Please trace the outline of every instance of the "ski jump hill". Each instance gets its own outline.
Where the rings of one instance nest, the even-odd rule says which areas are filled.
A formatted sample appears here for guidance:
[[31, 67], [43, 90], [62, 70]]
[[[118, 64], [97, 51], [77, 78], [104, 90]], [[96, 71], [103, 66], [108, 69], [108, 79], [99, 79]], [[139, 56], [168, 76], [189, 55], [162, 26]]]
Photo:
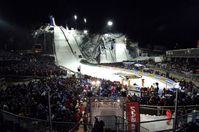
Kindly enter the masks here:
[[68, 30], [63, 27], [59, 26], [54, 26], [54, 48], [56, 59], [57, 64], [78, 73], [77, 68], [80, 67], [82, 74], [113, 81], [120, 81], [121, 83], [122, 78], [118, 74], [138, 75], [142, 77], [131, 81], [132, 85], [135, 83], [141, 87], [141, 79], [145, 79], [145, 85], [150, 87], [152, 83], [159, 82], [159, 87], [163, 89], [166, 85], [167, 88], [172, 87], [174, 82], [171, 82], [171, 80], [167, 83], [165, 78], [161, 77], [156, 78], [151, 76], [152, 75], [147, 75], [143, 73], [139, 73], [135, 71], [118, 68], [108, 67], [96, 65], [90, 65], [82, 63], [81, 64], [81, 60], [87, 60], [91, 62], [95, 62], [97, 61], [105, 63], [121, 62], [128, 59], [130, 56], [127, 49], [125, 44], [121, 42], [123, 42], [124, 36], [116, 34], [112, 34], [96, 35], [90, 38], [86, 36], [88, 34], [83, 34], [82, 32], [74, 30]]

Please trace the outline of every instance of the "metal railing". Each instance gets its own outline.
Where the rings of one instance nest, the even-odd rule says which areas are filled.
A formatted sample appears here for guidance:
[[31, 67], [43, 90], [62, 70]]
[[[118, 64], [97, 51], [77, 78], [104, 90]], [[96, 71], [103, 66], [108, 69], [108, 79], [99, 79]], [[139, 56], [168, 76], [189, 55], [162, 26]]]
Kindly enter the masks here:
[[[164, 115], [166, 114], [166, 110], [170, 109], [170, 110], [174, 112], [175, 106], [164, 106], [148, 105], [140, 105], [140, 113], [143, 114], [155, 115], [157, 116]], [[185, 113], [189, 113], [193, 111], [194, 110], [199, 110], [199, 105], [188, 105], [184, 106], [180, 106], [176, 107], [178, 108], [178, 111], [183, 111], [184, 109]]]
[[[49, 122], [48, 120], [43, 120], [25, 117], [20, 116], [1, 110], [0, 111], [0, 122], [1, 130], [4, 131], [11, 131], [15, 132], [19, 131], [36, 132], [50, 131], [50, 127]], [[151, 115], [151, 117], [149, 117], [143, 121], [142, 119], [148, 117], [145, 115], [146, 117], [141, 117], [141, 121], [139, 124], [139, 128], [141, 132], [158, 131], [171, 131], [176, 130], [174, 131], [179, 131], [183, 129], [188, 129], [186, 125], [187, 124], [191, 122], [196, 122], [199, 118], [199, 112], [195, 111], [181, 116], [177, 116], [176, 127], [177, 128], [173, 128], [173, 119], [175, 118], [171, 118], [170, 124], [167, 124], [168, 119], [165, 118], [167, 117], [162, 116], [158, 116], [158, 118], [154, 117], [154, 120]], [[127, 120], [122, 117], [112, 116], [97, 116], [98, 120], [103, 120], [105, 124], [104, 129], [106, 130], [110, 130], [118, 132], [121, 132], [128, 131], [128, 126], [129, 124]], [[53, 131], [68, 131], [72, 132], [77, 130], [79, 126], [79, 122], [56, 122], [52, 122], [53, 127]], [[87, 127], [91, 127], [89, 123]]]
[[[174, 118], [171, 118], [171, 120], [169, 124], [167, 123], [168, 121], [168, 119], [162, 119], [146, 121], [141, 121], [140, 124], [140, 128], [141, 126], [149, 130], [150, 131], [177, 131], [181, 129], [184, 129], [185, 128], [187, 124], [192, 123], [190, 122], [195, 123], [197, 119], [198, 121], [199, 119], [199, 112], [193, 112], [179, 116], [177, 116], [176, 123], [176, 125], [172, 124], [174, 123]], [[175, 126], [176, 128], [173, 127]]]
[[[50, 124], [48, 120], [44, 120], [32, 118], [26, 117], [21, 116], [13, 114], [9, 112], [2, 110], [0, 110], [0, 124], [4, 127], [0, 127], [2, 128], [2, 131], [9, 131], [16, 132], [20, 131], [35, 132], [43, 132], [50, 131]], [[79, 122], [64, 122], [52, 121], [52, 130], [55, 131], [68, 131], [77, 127], [78, 123]]]
[[[195, 120], [199, 120], [199, 112], [195, 112], [195, 116], [192, 111], [191, 113], [182, 115], [181, 116], [177, 116], [176, 123], [176, 128], [174, 128], [174, 118], [171, 118], [169, 123], [168, 124], [168, 119], [164, 117], [151, 117], [153, 116], [148, 117], [146, 116], [148, 115], [143, 115], [147, 117], [144, 117], [142, 116], [141, 121], [140, 123], [139, 124], [135, 123], [131, 123], [125, 122], [124, 126], [126, 126], [126, 129], [124, 131], [129, 129], [128, 126], [132, 124], [134, 127], [134, 125], [137, 126], [140, 132], [160, 131], [178, 131], [186, 129], [188, 129], [187, 124], [194, 123], [197, 121]], [[144, 121], [142, 121], [142, 120], [146, 120]]]
[[127, 131], [127, 127], [128, 123], [127, 120], [126, 120], [122, 117], [116, 116], [112, 115], [114, 116], [109, 115], [111, 116], [96, 116], [96, 118], [100, 121], [101, 119], [104, 123], [104, 129], [108, 131], [108, 130], [120, 132], [121, 131]]

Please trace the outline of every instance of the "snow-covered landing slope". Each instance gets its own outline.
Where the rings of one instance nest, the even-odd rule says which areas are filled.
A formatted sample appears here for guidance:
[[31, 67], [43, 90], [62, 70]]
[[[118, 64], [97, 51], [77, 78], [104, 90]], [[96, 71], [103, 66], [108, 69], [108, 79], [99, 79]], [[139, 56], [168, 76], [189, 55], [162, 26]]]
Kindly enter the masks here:
[[61, 27], [60, 26], [61, 29], [64, 33], [67, 39], [70, 44], [70, 45], [74, 52], [75, 56], [80, 57], [78, 56], [82, 56], [82, 54], [78, 46], [78, 43], [76, 39], [76, 32], [73, 30], [66, 30], [65, 28]]
[[61, 29], [59, 28], [61, 27], [55, 26], [54, 29], [54, 36], [55, 48], [56, 60], [57, 64], [65, 67], [73, 71], [76, 71], [77, 67], [79, 64], [78, 58], [76, 58], [73, 54], [73, 52], [72, 52], [70, 47]]

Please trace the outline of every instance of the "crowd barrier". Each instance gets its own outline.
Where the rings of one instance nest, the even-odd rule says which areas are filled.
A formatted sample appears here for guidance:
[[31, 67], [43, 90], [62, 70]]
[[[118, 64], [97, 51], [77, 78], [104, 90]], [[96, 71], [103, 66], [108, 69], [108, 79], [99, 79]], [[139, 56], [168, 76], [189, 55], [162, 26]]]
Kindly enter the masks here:
[[[130, 123], [125, 119], [121, 117], [113, 116], [96, 116], [100, 122], [100, 120], [103, 120], [105, 127], [104, 125], [104, 130], [106, 131], [110, 131], [121, 132], [128, 131], [130, 125], [137, 126], [139, 126], [135, 128], [138, 128], [140, 132], [144, 132], [157, 131], [155, 132], [169, 131], [167, 132], [174, 131], [179, 132], [183, 130], [184, 131], [191, 129], [189, 128], [194, 126], [190, 125], [195, 123], [197, 128], [193, 128], [196, 130], [198, 129], [199, 125], [197, 125], [199, 122], [199, 112], [197, 111], [196, 113], [192, 112], [187, 114], [181, 115], [176, 117], [176, 121], [173, 113], [172, 119], [171, 117], [169, 124], [168, 122], [167, 124], [168, 120], [165, 115], [165, 117], [158, 118], [154, 118], [149, 120], [145, 119], [141, 120], [139, 123], [135, 123], [135, 122]], [[92, 128], [95, 126], [92, 124], [86, 124], [87, 126]], [[147, 116], [146, 114], [145, 116]], [[175, 122], [175, 126], [174, 124]]]
[[104, 129], [108, 131], [109, 130], [114, 131], [118, 131], [116, 132], [121, 131], [127, 131], [127, 127], [128, 125], [127, 120], [124, 119], [124, 118], [116, 116], [112, 115], [114, 116], [109, 115], [111, 116], [96, 116], [96, 118], [100, 121], [101, 119], [104, 123], [105, 124]]
[[[33, 132], [39, 132], [50, 131], [50, 124], [48, 120], [44, 120], [32, 118], [26, 117], [21, 116], [10, 113], [3, 110], [0, 110], [0, 124], [4, 127], [1, 127], [2, 131], [11, 131], [16, 132], [20, 131]], [[55, 131], [68, 131], [72, 129], [77, 126], [78, 123], [76, 122], [63, 122], [53, 121], [52, 124], [52, 130]]]
[[[170, 109], [173, 113], [175, 109], [175, 106], [165, 106], [149, 105], [142, 105], [141, 103], [140, 108], [140, 113], [145, 114], [160, 116], [162, 115], [166, 115], [166, 110]], [[189, 113], [193, 111], [194, 110], [199, 110], [199, 105], [187, 105], [185, 106], [178, 106], [178, 110], [181, 111], [185, 111], [185, 113]]]
[[[25, 117], [17, 115], [7, 112], [3, 110], [0, 110], [0, 125], [2, 129], [2, 131], [18, 131], [37, 132], [50, 131], [50, 124], [48, 120], [43, 120]], [[173, 125], [169, 125], [169, 127], [158, 127], [152, 128], [149, 126], [153, 125], [157, 125], [157, 123], [161, 124], [163, 126], [167, 126], [166, 121], [167, 123], [165, 112], [167, 109], [171, 109], [171, 111], [174, 111], [174, 106], [162, 106], [144, 105], [140, 105], [140, 113], [146, 115], [155, 115], [165, 117], [164, 119], [156, 119], [145, 121], [141, 121], [139, 125], [140, 125], [140, 130], [145, 131], [143, 132], [162, 130], [173, 130]], [[191, 122], [196, 122], [199, 118], [199, 112], [196, 110], [199, 110], [199, 106], [197, 105], [190, 105], [186, 106], [178, 106], [178, 111], [182, 111], [184, 108], [188, 114], [181, 115], [177, 115], [177, 128], [175, 129], [181, 129], [182, 125]], [[103, 120], [105, 123], [105, 128], [113, 130], [118, 131], [128, 130], [128, 121], [122, 117], [110, 116], [97, 116], [98, 120]], [[77, 129], [80, 123], [76, 122], [57, 122], [53, 121], [52, 124], [52, 130], [55, 131], [72, 131]], [[170, 123], [173, 124], [173, 118]]]

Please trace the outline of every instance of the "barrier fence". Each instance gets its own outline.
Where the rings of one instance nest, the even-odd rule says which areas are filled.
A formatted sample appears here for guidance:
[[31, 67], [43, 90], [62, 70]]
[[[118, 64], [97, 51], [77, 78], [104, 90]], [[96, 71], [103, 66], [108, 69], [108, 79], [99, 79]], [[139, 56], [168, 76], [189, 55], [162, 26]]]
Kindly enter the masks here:
[[128, 124], [127, 120], [124, 119], [124, 118], [116, 116], [96, 116], [100, 122], [100, 120], [103, 120], [104, 124], [104, 129], [108, 131], [118, 131], [116, 132], [121, 131], [126, 131], [129, 129], [127, 128]]
[[[168, 125], [167, 121], [168, 123], [168, 119], [163, 118], [161, 119], [154, 119], [147, 121], [142, 121], [138, 124], [134, 123], [130, 123], [133, 124], [136, 126], [139, 125], [139, 131], [142, 132], [159, 131], [179, 131], [188, 129], [188, 124], [196, 122], [196, 120], [199, 120], [199, 112], [196, 112], [194, 116], [193, 113], [186, 114], [181, 116], [177, 116], [176, 123], [176, 127], [175, 129], [173, 124], [174, 122], [174, 118], [171, 118], [171, 119]], [[121, 132], [128, 131], [128, 125], [129, 125], [128, 121], [122, 118], [119, 118], [115, 116], [98, 116], [96, 117], [100, 120], [103, 120], [105, 125], [104, 128], [104, 130], [108, 131]], [[120, 119], [122, 120], [119, 120]]]
[[[0, 111], [0, 126], [2, 131], [11, 131], [15, 132], [20, 131], [33, 132], [37, 132], [50, 131], [50, 125], [48, 120], [43, 120], [25, 117], [20, 116], [1, 110]], [[167, 116], [159, 116], [159, 118], [156, 118], [152, 119], [149, 117], [150, 120], [147, 120], [143, 121], [145, 117], [142, 117], [140, 123], [138, 124], [133, 123], [133, 124], [138, 125], [141, 132], [158, 131], [173, 131], [171, 130], [179, 131], [183, 129], [189, 129], [187, 125], [185, 125], [191, 122], [193, 123], [199, 121], [199, 112], [194, 110], [192, 110], [192, 112], [183, 115], [177, 116], [176, 123], [176, 128], [173, 128], [173, 123], [175, 118], [171, 118], [170, 124], [167, 124], [168, 119], [164, 118]], [[98, 120], [103, 120], [105, 124], [104, 129], [108, 130], [112, 130], [118, 132], [128, 131], [128, 126], [129, 124], [127, 120], [122, 117], [112, 116], [97, 116]], [[72, 132], [77, 130], [79, 126], [79, 122], [54, 122], [53, 120], [52, 125], [52, 130], [55, 131], [68, 131]], [[87, 124], [91, 131], [94, 124]], [[143, 108], [147, 106], [141, 106], [141, 113]], [[166, 107], [163, 109], [166, 109], [170, 106]], [[186, 107], [191, 108], [189, 107], [195, 108], [191, 106]], [[146, 113], [144, 116], [148, 117], [147, 116]], [[146, 107], [150, 108], [149, 106]], [[153, 107], [155, 106], [150, 106]], [[174, 113], [173, 116], [174, 117]]]
[[[177, 116], [176, 121], [176, 128], [174, 128], [174, 118], [171, 118], [170, 122], [168, 124], [168, 119], [163, 118], [161, 119], [151, 119], [147, 121], [141, 121], [139, 124], [133, 123], [130, 124], [138, 125], [139, 125], [139, 131], [142, 132], [159, 131], [179, 131], [179, 132], [183, 130], [184, 131], [185, 131], [191, 128], [188, 127], [194, 127], [188, 124], [192, 124], [190, 123], [194, 124], [197, 120], [199, 123], [199, 112], [191, 112], [193, 113], [186, 114], [179, 116]], [[127, 127], [129, 124], [128, 122], [125, 122], [124, 126], [126, 126], [126, 129], [128, 132], [128, 127]], [[195, 129], [198, 129], [199, 127], [196, 122], [196, 126], [197, 126]]]
[[[20, 116], [8, 112], [1, 110], [0, 111], [0, 126], [2, 125], [1, 129], [3, 130], [1, 131], [9, 131], [16, 132], [20, 131], [33, 132], [43, 132], [50, 131], [50, 124], [48, 120], [43, 120], [31, 118]], [[78, 124], [77, 122], [61, 122], [53, 121], [52, 124], [52, 130], [55, 131], [68, 131], [75, 128]]]
[[[176, 125], [173, 124], [174, 120], [175, 112], [175, 106], [165, 106], [147, 105], [140, 105], [140, 116], [141, 122], [140, 120], [139, 124], [132, 123], [139, 126], [140, 131], [148, 132], [149, 131], [160, 131], [162, 130], [171, 131], [175, 129], [172, 127], [176, 126], [175, 130], [184, 128], [185, 126], [186, 128], [185, 124], [187, 124], [190, 122], [192, 122], [197, 119], [199, 120], [199, 116], [198, 112], [194, 112], [194, 111], [199, 110], [199, 106], [197, 105], [178, 106], [177, 108], [177, 112]], [[115, 131], [126, 131], [128, 130], [128, 126], [129, 124], [127, 120], [127, 116], [125, 116], [127, 111], [126, 104], [121, 105], [123, 106], [124, 117], [122, 118], [118, 118], [117, 116], [113, 116], [101, 115], [102, 114], [95, 116], [99, 119], [97, 120], [103, 120], [105, 123], [105, 129], [110, 130], [108, 129]], [[169, 124], [167, 124], [168, 118], [167, 120], [166, 112], [169, 108], [172, 112], [172, 116], [173, 115]], [[94, 126], [94, 121], [93, 119], [92, 125]], [[124, 99], [119, 99], [122, 100]]]
[[[166, 110], [170, 109], [173, 113], [174, 112], [175, 106], [163, 106], [147, 105], [140, 105], [140, 113], [145, 114], [160, 116], [161, 115], [166, 115]], [[186, 106], [179, 106], [177, 107], [178, 111], [184, 111], [184, 113], [189, 113], [193, 111], [194, 110], [199, 110], [199, 105], [188, 105]]]

